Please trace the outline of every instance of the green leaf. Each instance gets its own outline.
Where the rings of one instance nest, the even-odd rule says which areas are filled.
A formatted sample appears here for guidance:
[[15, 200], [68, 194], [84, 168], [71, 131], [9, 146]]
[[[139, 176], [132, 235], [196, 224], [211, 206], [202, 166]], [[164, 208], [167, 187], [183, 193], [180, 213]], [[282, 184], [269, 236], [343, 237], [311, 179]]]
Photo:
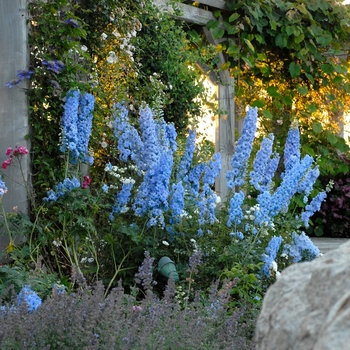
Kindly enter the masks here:
[[288, 36], [292, 35], [294, 32], [294, 27], [290, 26], [286, 26], [286, 32]]
[[334, 77], [332, 81], [333, 81], [334, 84], [338, 84], [342, 82], [343, 81], [343, 77], [339, 76], [335, 76], [337, 77]]
[[291, 105], [289, 106], [293, 105], [293, 101], [291, 97], [287, 95], [286, 95], [282, 97], [281, 101], [286, 105]]
[[347, 164], [343, 163], [342, 163], [338, 166], [339, 172], [343, 172], [341, 173], [346, 174], [349, 172], [349, 166]]
[[315, 152], [312, 148], [305, 144], [304, 143], [302, 147], [303, 153], [304, 153], [309, 155], [313, 157], [315, 156]]
[[241, 16], [237, 13], [233, 13], [229, 18], [228, 21], [231, 22], [235, 21], [236, 19], [240, 17]]
[[267, 89], [267, 93], [272, 97], [276, 97], [275, 98], [282, 96], [278, 93], [278, 87], [273, 86], [269, 86]]
[[350, 93], [350, 83], [345, 83], [343, 87], [346, 93]]
[[324, 64], [320, 66], [322, 67], [321, 68], [324, 73], [328, 74], [332, 74], [334, 70], [333, 66], [329, 64]]
[[267, 110], [263, 110], [261, 111], [265, 118], [269, 119], [273, 119], [273, 116], [271, 112]]
[[334, 146], [337, 142], [337, 138], [334, 134], [330, 133], [327, 134], [327, 139], [330, 143], [330, 144]]
[[303, 33], [299, 34], [299, 35], [294, 37], [294, 42], [297, 44], [301, 43], [304, 39], [305, 37]]
[[287, 46], [287, 37], [284, 36], [284, 34], [280, 33], [276, 36], [275, 41], [275, 43], [277, 47], [283, 48]]
[[257, 56], [258, 60], [263, 61], [265, 61], [267, 58], [265, 53], [258, 53]]
[[289, 71], [292, 78], [296, 78], [295, 77], [300, 75], [301, 71], [301, 67], [300, 65], [295, 63], [296, 62], [291, 62], [289, 66]]
[[306, 105], [306, 108], [311, 114], [316, 112], [318, 109], [316, 105], [314, 104], [310, 104]]
[[340, 152], [345, 153], [343, 152], [348, 152], [350, 149], [349, 145], [347, 144], [343, 138], [338, 138], [338, 140], [335, 146]]
[[243, 56], [242, 57], [242, 58], [251, 69], [253, 66], [252, 62], [250, 62], [250, 61], [247, 57]]
[[297, 86], [297, 91], [302, 95], [306, 95], [308, 92], [308, 88], [305, 86], [299, 86], [301, 85]]
[[255, 52], [255, 49], [251, 42], [247, 39], [244, 39], [245, 42], [249, 48], [252, 52]]
[[230, 62], [228, 61], [224, 63], [223, 63], [220, 68], [221, 70], [225, 70], [229, 68], [230, 66]]
[[313, 76], [305, 72], [305, 76], [310, 80], [312, 84], [314, 84], [314, 80]]
[[276, 31], [277, 27], [277, 22], [276, 22], [272, 20], [270, 20], [270, 26], [272, 30]]
[[265, 103], [265, 101], [260, 99], [258, 100], [254, 100], [252, 104], [252, 107], [256, 107], [260, 108], [264, 107]]
[[219, 23], [217, 20], [211, 19], [213, 20], [209, 20], [206, 25], [208, 29], [213, 29], [217, 27], [218, 27]]
[[317, 237], [319, 237], [323, 235], [323, 230], [322, 226], [318, 226], [314, 229], [313, 233], [314, 232]]
[[236, 57], [238, 54], [240, 50], [239, 47], [234, 44], [233, 44], [229, 46], [226, 52], [229, 56], [231, 56]]
[[221, 28], [217, 27], [212, 30], [212, 34], [215, 40], [216, 39], [222, 38], [225, 32], [225, 30]]
[[322, 131], [322, 124], [319, 122], [314, 122], [312, 126], [313, 131], [317, 134], [320, 134]]

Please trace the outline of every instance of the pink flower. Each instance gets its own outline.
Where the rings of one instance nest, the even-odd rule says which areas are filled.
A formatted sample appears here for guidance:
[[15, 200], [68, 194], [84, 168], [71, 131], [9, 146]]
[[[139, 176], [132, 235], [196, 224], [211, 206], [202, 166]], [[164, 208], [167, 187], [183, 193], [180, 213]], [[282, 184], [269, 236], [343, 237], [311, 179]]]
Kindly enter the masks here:
[[12, 160], [13, 159], [9, 158], [2, 163], [2, 168], [5, 169], [11, 164]]
[[25, 155], [29, 153], [27, 148], [24, 146], [18, 146], [18, 148], [17, 146], [13, 152], [13, 155], [16, 157], [20, 155]]
[[12, 152], [12, 147], [9, 147], [6, 152], [6, 154], [5, 152], [6, 156], [9, 156]]
[[84, 177], [84, 179], [82, 187], [85, 188], [86, 188], [90, 185], [91, 181], [91, 178], [89, 176], [85, 175], [84, 175], [83, 179]]

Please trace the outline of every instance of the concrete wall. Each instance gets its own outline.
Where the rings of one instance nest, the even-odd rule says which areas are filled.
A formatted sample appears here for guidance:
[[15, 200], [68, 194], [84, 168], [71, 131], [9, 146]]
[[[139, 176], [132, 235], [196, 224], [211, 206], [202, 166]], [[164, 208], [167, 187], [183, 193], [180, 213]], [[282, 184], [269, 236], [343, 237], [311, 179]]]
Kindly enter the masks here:
[[[14, 147], [22, 145], [29, 148], [29, 143], [25, 139], [25, 135], [29, 134], [28, 113], [28, 108], [26, 95], [23, 89], [27, 87], [26, 83], [22, 83], [10, 89], [4, 84], [16, 78], [17, 71], [28, 69], [29, 58], [26, 19], [27, 21], [26, 6], [26, 0], [0, 0], [0, 164], [7, 158], [5, 154], [6, 150], [9, 146]], [[8, 192], [3, 197], [3, 202], [7, 212], [12, 211], [14, 207], [23, 212], [28, 212], [28, 201], [21, 174], [19, 168], [12, 165], [5, 170], [1, 168], [0, 172], [8, 188]], [[22, 163], [25, 177], [28, 178], [29, 170], [29, 156], [24, 156]], [[4, 237], [0, 237], [0, 252], [4, 242]]]

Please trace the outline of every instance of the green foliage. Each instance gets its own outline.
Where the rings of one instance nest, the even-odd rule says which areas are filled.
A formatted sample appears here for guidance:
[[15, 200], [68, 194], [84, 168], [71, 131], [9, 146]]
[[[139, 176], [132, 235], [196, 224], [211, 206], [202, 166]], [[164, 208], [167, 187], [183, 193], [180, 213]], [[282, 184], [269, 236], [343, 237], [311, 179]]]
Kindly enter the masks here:
[[[291, 2], [283, 0], [255, 1], [236, 1], [226, 0], [227, 11], [219, 11], [218, 17], [207, 24], [217, 38], [221, 38], [218, 46], [228, 57], [230, 73], [236, 78], [236, 116], [244, 115], [244, 106], [248, 105], [261, 107], [263, 116], [260, 120], [264, 133], [274, 133], [282, 145], [286, 136], [287, 128], [294, 119], [299, 120], [305, 141], [304, 151], [322, 156], [319, 162], [322, 173], [335, 174], [340, 166], [335, 155], [336, 152], [345, 152], [346, 144], [334, 135], [338, 134], [342, 111], [347, 114], [350, 105], [348, 95], [350, 75], [348, 71], [349, 66], [345, 52], [349, 36], [349, 6], [332, 0]], [[325, 155], [327, 149], [331, 149], [329, 155]]]

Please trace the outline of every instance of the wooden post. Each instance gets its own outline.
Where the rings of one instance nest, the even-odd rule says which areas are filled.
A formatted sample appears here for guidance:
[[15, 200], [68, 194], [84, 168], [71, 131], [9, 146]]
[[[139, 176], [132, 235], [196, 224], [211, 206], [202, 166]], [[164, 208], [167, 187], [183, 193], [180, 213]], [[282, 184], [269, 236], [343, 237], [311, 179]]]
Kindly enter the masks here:
[[[216, 82], [218, 85], [219, 110], [225, 112], [217, 118], [216, 127], [216, 135], [215, 146], [216, 152], [220, 152], [222, 159], [222, 170], [219, 178], [216, 182], [215, 189], [220, 196], [223, 202], [227, 199], [228, 191], [226, 180], [226, 172], [231, 168], [230, 164], [235, 150], [235, 128], [236, 124], [235, 119], [234, 96], [234, 80], [230, 75], [228, 70], [221, 70], [220, 68], [226, 61], [223, 53], [218, 53], [219, 61], [218, 67], [220, 71], [220, 77]], [[203, 25], [203, 29], [209, 43], [215, 45], [219, 44], [213, 37], [210, 31], [205, 26], [210, 20], [215, 18], [212, 12], [178, 2], [176, 6], [179, 11], [175, 12], [173, 7], [165, 0], [153, 0], [153, 2], [162, 12], [166, 12], [175, 18], [183, 20], [187, 22]], [[225, 9], [225, 2], [221, 0], [202, 0], [198, 2], [217, 8]]]
[[[24, 138], [29, 132], [27, 97], [23, 89], [27, 87], [25, 82], [10, 88], [4, 84], [16, 78], [17, 71], [28, 69], [29, 55], [28, 49], [26, 15], [26, 0], [0, 0], [0, 7], [0, 106], [0, 164], [7, 158], [5, 154], [8, 147], [25, 146], [29, 149], [29, 143]], [[28, 200], [21, 173], [15, 162], [5, 170], [1, 169], [1, 173], [9, 191], [3, 196], [2, 201], [7, 212], [15, 210], [28, 214]], [[28, 180], [30, 156], [23, 156], [22, 165], [25, 179]], [[0, 237], [0, 253], [7, 243], [7, 237]]]

